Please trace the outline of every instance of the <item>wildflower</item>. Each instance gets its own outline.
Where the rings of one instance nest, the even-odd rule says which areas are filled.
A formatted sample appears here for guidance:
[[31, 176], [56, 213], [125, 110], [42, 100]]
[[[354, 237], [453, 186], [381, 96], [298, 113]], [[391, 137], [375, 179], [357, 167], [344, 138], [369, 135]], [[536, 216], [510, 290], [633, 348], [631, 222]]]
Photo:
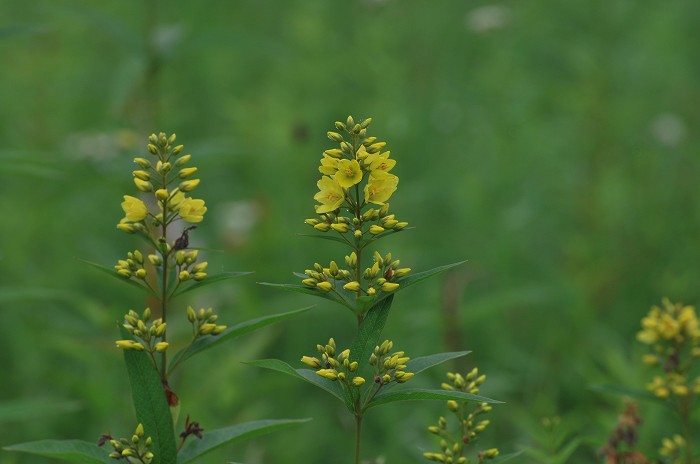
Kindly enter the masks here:
[[321, 165], [319, 168], [319, 170], [322, 174], [330, 176], [334, 176], [338, 170], [338, 159], [328, 155], [324, 155], [324, 156], [321, 160]]
[[204, 200], [187, 198], [180, 203], [179, 202], [178, 211], [180, 216], [186, 221], [192, 223], [197, 223], [203, 221], [203, 216], [207, 210]]
[[369, 180], [364, 189], [365, 202], [382, 205], [390, 198], [394, 191], [396, 191], [398, 183], [398, 177], [388, 173], [382, 173], [375, 171], [370, 174]]
[[362, 180], [362, 171], [359, 164], [356, 160], [351, 160], [341, 159], [337, 163], [338, 170], [334, 177], [335, 179], [341, 187], [348, 188], [358, 183]]
[[124, 201], [120, 204], [126, 215], [121, 222], [139, 222], [146, 218], [148, 211], [144, 202], [137, 198], [127, 195], [123, 195]]
[[320, 191], [313, 198], [322, 204], [316, 207], [316, 213], [325, 213], [333, 211], [339, 208], [345, 199], [345, 194], [343, 189], [337, 181], [327, 176], [324, 176], [316, 183]]
[[388, 158], [390, 151], [380, 155], [375, 159], [371, 163], [369, 168], [372, 173], [379, 171], [387, 173], [396, 165], [396, 160]]

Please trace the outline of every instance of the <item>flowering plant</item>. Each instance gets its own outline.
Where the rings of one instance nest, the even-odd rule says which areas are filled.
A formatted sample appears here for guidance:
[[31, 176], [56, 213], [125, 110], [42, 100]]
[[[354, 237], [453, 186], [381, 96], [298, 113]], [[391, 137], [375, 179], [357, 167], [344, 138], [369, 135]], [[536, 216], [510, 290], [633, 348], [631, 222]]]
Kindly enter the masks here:
[[329, 392], [343, 402], [355, 420], [355, 463], [360, 463], [361, 424], [366, 413], [372, 407], [399, 401], [420, 400], [450, 400], [492, 403], [497, 401], [468, 392], [395, 387], [404, 384], [421, 371], [451, 359], [466, 355], [466, 351], [436, 354], [412, 359], [402, 350], [393, 351], [393, 342], [389, 340], [379, 341], [396, 292], [460, 263], [456, 263], [415, 274], [389, 253], [383, 254], [374, 248], [377, 241], [407, 228], [408, 223], [400, 220], [391, 212], [388, 201], [397, 190], [399, 179], [393, 171], [396, 162], [385, 149], [386, 143], [367, 133], [371, 118], [358, 123], [350, 115], [345, 122], [335, 122], [337, 132], [328, 132], [328, 137], [339, 146], [324, 151], [318, 170], [322, 176], [317, 183], [319, 191], [314, 195], [316, 216], [304, 221], [318, 233], [314, 237], [341, 243], [350, 249], [344, 258], [344, 266], [332, 261], [327, 265], [317, 264], [297, 275], [301, 280], [300, 284], [266, 284], [331, 300], [351, 310], [357, 319], [357, 334], [349, 348], [338, 349], [334, 338], [316, 347], [319, 356], [302, 356], [301, 361], [307, 368], [296, 369], [283, 361], [272, 359], [255, 361], [250, 364], [286, 373], [306, 381]]
[[[190, 196], [200, 183], [200, 179], [191, 179], [198, 169], [189, 165], [192, 155], [183, 153], [183, 145], [175, 145], [176, 135], [151, 134], [147, 148], [152, 160], [140, 157], [133, 159], [138, 168], [132, 172], [135, 187], [145, 196], [145, 200], [126, 194], [121, 205], [124, 216], [117, 225], [118, 230], [141, 237], [146, 243], [145, 250], [132, 250], [111, 269], [96, 265], [100, 269], [142, 291], [157, 304], [141, 311], [129, 310], [124, 316], [116, 346], [123, 349], [138, 423], [131, 437], [118, 439], [107, 433], [102, 435], [97, 443], [76, 440], [68, 441], [46, 440], [16, 445], [9, 449], [87, 463], [106, 463], [122, 460], [129, 463], [152, 464], [186, 464], [221, 445], [300, 423], [306, 420], [260, 420], [205, 432], [198, 421], [191, 420], [188, 413], [181, 433], [174, 432], [181, 407], [180, 400], [170, 384], [170, 375], [186, 360], [218, 344], [278, 321], [288, 318], [306, 309], [265, 316], [228, 327], [220, 323], [217, 315], [212, 308], [195, 309], [190, 305], [181, 313], [191, 326], [191, 338], [168, 360], [172, 348], [168, 335], [174, 300], [181, 295], [206, 285], [247, 273], [227, 273], [207, 275], [208, 262], [200, 260], [200, 250], [191, 246], [190, 235], [207, 212], [205, 201]], [[112, 452], [102, 448], [108, 442]]]

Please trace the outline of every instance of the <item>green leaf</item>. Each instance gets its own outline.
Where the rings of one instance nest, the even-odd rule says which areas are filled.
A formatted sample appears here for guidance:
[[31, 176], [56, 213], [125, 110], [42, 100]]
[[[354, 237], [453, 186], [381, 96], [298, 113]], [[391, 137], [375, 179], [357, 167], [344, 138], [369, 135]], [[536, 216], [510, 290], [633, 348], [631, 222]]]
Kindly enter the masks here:
[[424, 370], [449, 360], [464, 356], [470, 353], [470, 351], [461, 351], [459, 352], [449, 352], [441, 353], [410, 359], [406, 364], [406, 372], [411, 372], [416, 374]]
[[177, 454], [172, 418], [169, 406], [166, 400], [165, 391], [159, 374], [146, 351], [124, 350], [124, 356], [131, 385], [133, 401], [138, 422], [143, 424], [146, 436], [150, 436], [153, 442], [151, 449], [155, 456], [153, 464], [176, 464]]
[[466, 262], [467, 260], [441, 266], [425, 271], [414, 274], [409, 274], [409, 275], [398, 280], [397, 281], [400, 285], [398, 289], [393, 293], [395, 293], [399, 291], [435, 275], [460, 265]]
[[449, 400], [470, 401], [492, 403], [503, 403], [500, 401], [481, 396], [472, 394], [454, 391], [424, 389], [416, 388], [411, 389], [393, 390], [378, 394], [370, 403], [367, 407], [368, 408], [388, 403], [402, 401], [442, 400]]
[[97, 446], [98, 444], [80, 440], [39, 440], [41, 441], [28, 442], [4, 447], [3, 450], [16, 451], [45, 456], [61, 459], [70, 462], [75, 462], [87, 464], [112, 464], [116, 461], [108, 457], [108, 451]]
[[240, 276], [252, 274], [252, 272], [227, 272], [213, 275], [209, 275], [203, 280], [190, 285], [179, 289], [172, 294], [171, 297], [175, 297], [191, 291], [196, 290], [202, 287], [209, 285], [225, 280]]
[[497, 457], [491, 461], [490, 462], [494, 464], [499, 464], [510, 460], [522, 454], [524, 452], [522, 451], [517, 451], [519, 452], [508, 453], [510, 454], [502, 455]]
[[296, 234], [303, 237], [307, 237], [320, 239], [338, 242], [347, 245], [348, 241], [344, 240], [341, 238], [330, 235], [305, 234]]
[[368, 310], [359, 325], [357, 335], [351, 346], [350, 351], [352, 359], [359, 362], [362, 367], [362, 375], [370, 367], [368, 363], [369, 358], [375, 346], [379, 344], [379, 338], [386, 322], [393, 299], [393, 295], [390, 294], [387, 298], [383, 299]]
[[221, 446], [249, 439], [261, 435], [307, 422], [312, 419], [289, 419], [259, 420], [235, 425], [228, 427], [209, 431], [205, 431], [202, 439], [193, 439], [179, 452], [177, 464], [186, 464], [205, 454]]
[[117, 279], [121, 282], [123, 282], [133, 286], [145, 292], [154, 297], [159, 298], [159, 295], [158, 295], [145, 285], [141, 284], [134, 280], [125, 278], [116, 272], [115, 270], [96, 263], [81, 259], [79, 260], [94, 267], [100, 270]]
[[554, 460], [554, 464], [566, 464], [571, 456], [580, 445], [582, 440], [579, 438], [574, 438], [566, 445], [561, 449], [557, 451], [556, 456]]
[[224, 342], [238, 337], [266, 326], [289, 318], [309, 310], [311, 306], [287, 312], [265, 316], [239, 323], [227, 329], [218, 336], [207, 336], [199, 339], [176, 353], [169, 363], [168, 372], [170, 372], [180, 363], [198, 353]]
[[342, 401], [347, 404], [347, 400], [345, 397], [345, 393], [339, 383], [324, 378], [318, 375], [312, 369], [295, 369], [287, 363], [277, 359], [264, 359], [245, 362], [247, 364], [284, 373], [305, 381], [325, 390]]
[[355, 306], [346, 301], [335, 293], [331, 292], [325, 292], [318, 289], [296, 284], [281, 284], [265, 282], [259, 282], [259, 284], [274, 287], [293, 292], [306, 294], [326, 299], [343, 305], [354, 311], [355, 310]]

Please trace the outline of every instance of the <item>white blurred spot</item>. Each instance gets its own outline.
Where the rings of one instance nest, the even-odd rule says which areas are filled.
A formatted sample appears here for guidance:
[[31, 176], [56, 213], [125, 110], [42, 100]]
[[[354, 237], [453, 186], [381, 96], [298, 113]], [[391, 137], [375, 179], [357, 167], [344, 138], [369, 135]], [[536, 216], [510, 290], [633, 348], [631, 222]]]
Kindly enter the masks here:
[[484, 33], [493, 30], [503, 28], [511, 21], [512, 13], [508, 7], [500, 5], [488, 5], [476, 8], [468, 13], [465, 20], [466, 27], [473, 32], [478, 33]]
[[218, 218], [219, 218], [224, 239], [228, 247], [233, 248], [237, 248], [243, 246], [249, 241], [250, 235], [260, 219], [262, 212], [259, 203], [253, 200], [243, 201], [233, 201], [222, 204], [219, 208]]
[[686, 133], [686, 126], [683, 120], [678, 115], [670, 113], [661, 113], [652, 122], [650, 131], [651, 130], [652, 135], [657, 141], [663, 145], [671, 147], [678, 145], [685, 137]]

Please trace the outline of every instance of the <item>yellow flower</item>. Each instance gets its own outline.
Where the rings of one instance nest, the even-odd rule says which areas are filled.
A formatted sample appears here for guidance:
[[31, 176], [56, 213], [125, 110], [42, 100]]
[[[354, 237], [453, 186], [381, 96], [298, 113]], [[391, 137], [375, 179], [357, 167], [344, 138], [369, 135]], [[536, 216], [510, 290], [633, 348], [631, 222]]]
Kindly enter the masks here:
[[329, 212], [338, 209], [342, 204], [345, 199], [344, 191], [337, 181], [327, 176], [324, 176], [316, 183], [320, 191], [314, 196], [314, 199], [323, 204], [316, 206], [316, 212], [320, 214]]
[[121, 222], [137, 222], [141, 221], [146, 218], [148, 211], [146, 206], [144, 202], [137, 198], [127, 195], [123, 195], [124, 200], [121, 204], [121, 206], [124, 211], [126, 215]]
[[335, 179], [341, 187], [348, 188], [358, 183], [362, 180], [362, 170], [357, 160], [351, 160], [343, 159], [338, 161], [337, 166], [338, 170], [334, 177]]
[[375, 171], [379, 171], [388, 172], [395, 166], [396, 160], [388, 158], [390, 152], [386, 152], [375, 159], [370, 165], [370, 171], [374, 173]]
[[180, 205], [186, 198], [184, 193], [180, 191], [179, 191], [169, 199], [168, 203], [168, 207], [170, 210], [174, 210], [178, 209]]
[[331, 176], [335, 175], [338, 169], [338, 159], [332, 157], [327, 155], [323, 155], [325, 156], [321, 159], [321, 165], [319, 168], [320, 172], [325, 175]]
[[188, 198], [185, 198], [179, 205], [179, 214], [186, 222], [197, 223], [203, 221], [203, 216], [207, 210], [204, 200]]
[[366, 202], [381, 205], [390, 198], [394, 191], [396, 191], [398, 183], [398, 177], [391, 174], [379, 171], [370, 173], [369, 180], [364, 190], [365, 200]]

